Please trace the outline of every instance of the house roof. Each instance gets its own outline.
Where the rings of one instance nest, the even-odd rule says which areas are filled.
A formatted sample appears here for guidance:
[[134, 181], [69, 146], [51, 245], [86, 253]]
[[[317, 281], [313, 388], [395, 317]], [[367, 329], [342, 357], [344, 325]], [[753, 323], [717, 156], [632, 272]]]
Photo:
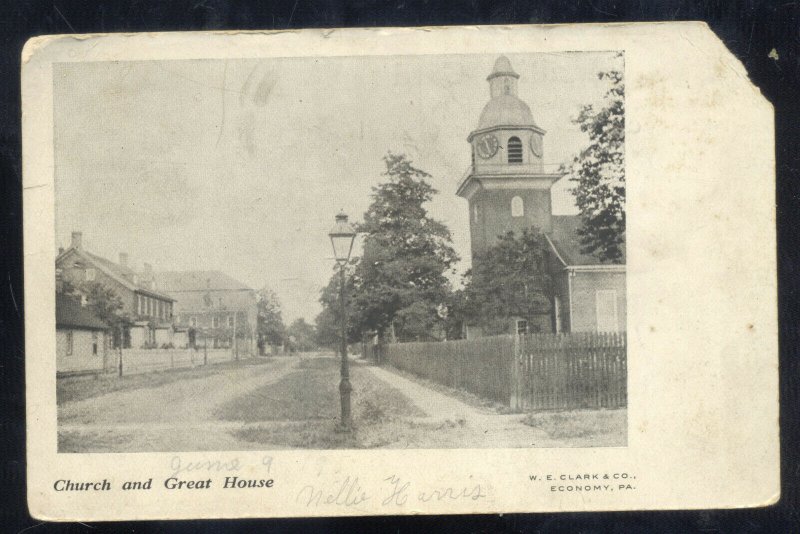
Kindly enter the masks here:
[[103, 330], [109, 326], [99, 318], [89, 309], [81, 305], [80, 298], [68, 295], [60, 294], [56, 294], [56, 324], [57, 328], [76, 328], [94, 330]]
[[174, 271], [158, 272], [154, 274], [157, 286], [161, 291], [172, 292], [216, 290], [251, 290], [251, 288], [220, 271], [212, 270], [208, 271]]
[[547, 234], [548, 239], [556, 254], [565, 266], [608, 265], [625, 265], [625, 251], [623, 247], [623, 259], [618, 263], [599, 260], [596, 256], [581, 252], [580, 239], [577, 233], [582, 223], [580, 217], [576, 215], [570, 215], [566, 216], [552, 216], [552, 223], [553, 231]]
[[176, 300], [176, 313], [219, 310], [245, 310], [254, 308], [256, 303], [254, 290], [224, 273], [220, 271], [173, 271], [155, 273], [155, 277], [158, 288], [170, 295]]
[[71, 247], [58, 255], [55, 262], [57, 263], [70, 254], [75, 254], [90, 263], [123, 286], [132, 291], [138, 292], [164, 300], [173, 300], [172, 298], [145, 285], [150, 280], [145, 280], [143, 276], [129, 268], [113, 262], [107, 259], [82, 249]]

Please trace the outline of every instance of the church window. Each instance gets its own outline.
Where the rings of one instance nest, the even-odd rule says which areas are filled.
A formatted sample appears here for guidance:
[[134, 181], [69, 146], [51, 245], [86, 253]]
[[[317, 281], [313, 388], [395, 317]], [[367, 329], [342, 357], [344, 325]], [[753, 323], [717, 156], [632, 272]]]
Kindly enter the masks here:
[[508, 163], [523, 163], [522, 148], [522, 142], [518, 137], [514, 136], [509, 139], [507, 145]]
[[477, 204], [476, 203], [473, 207], [473, 212], [474, 222], [477, 223], [478, 221], [479, 212]]
[[85, 272], [85, 277], [86, 281], [94, 281], [96, 277], [96, 273], [95, 269], [91, 268], [87, 268]]
[[511, 205], [511, 213], [512, 217], [520, 217], [524, 216], [524, 205], [523, 200], [520, 196], [516, 196], [512, 198]]

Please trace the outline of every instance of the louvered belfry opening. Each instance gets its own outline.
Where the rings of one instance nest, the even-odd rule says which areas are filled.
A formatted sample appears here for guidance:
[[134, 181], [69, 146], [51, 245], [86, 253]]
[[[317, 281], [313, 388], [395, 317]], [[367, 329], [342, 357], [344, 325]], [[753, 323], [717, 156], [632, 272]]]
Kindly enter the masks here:
[[517, 137], [512, 137], [508, 140], [507, 149], [508, 159], [508, 163], [523, 163], [522, 150], [522, 144], [521, 140]]

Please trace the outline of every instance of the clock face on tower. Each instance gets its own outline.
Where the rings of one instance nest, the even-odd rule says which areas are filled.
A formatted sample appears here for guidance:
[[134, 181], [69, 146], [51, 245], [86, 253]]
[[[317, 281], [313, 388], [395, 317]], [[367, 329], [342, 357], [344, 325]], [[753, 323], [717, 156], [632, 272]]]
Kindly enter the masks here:
[[499, 143], [496, 137], [492, 134], [488, 134], [480, 137], [476, 142], [476, 150], [479, 156], [484, 159], [488, 159], [495, 155], [499, 147]]
[[538, 134], [534, 133], [530, 139], [530, 146], [533, 153], [537, 158], [541, 158], [542, 154], [542, 137]]

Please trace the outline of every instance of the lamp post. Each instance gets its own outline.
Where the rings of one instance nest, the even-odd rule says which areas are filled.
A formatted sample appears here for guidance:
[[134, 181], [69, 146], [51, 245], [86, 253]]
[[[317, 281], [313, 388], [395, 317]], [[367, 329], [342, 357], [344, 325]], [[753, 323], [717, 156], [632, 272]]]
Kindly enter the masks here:
[[352, 389], [349, 378], [349, 364], [347, 354], [347, 317], [345, 288], [346, 266], [349, 261], [356, 233], [353, 227], [348, 222], [348, 216], [341, 211], [336, 217], [335, 224], [329, 233], [334, 252], [335, 259], [339, 267], [340, 285], [341, 331], [341, 340], [340, 349], [341, 359], [340, 382], [341, 420], [338, 430], [342, 432], [350, 432], [352, 428], [352, 422], [350, 396]]

